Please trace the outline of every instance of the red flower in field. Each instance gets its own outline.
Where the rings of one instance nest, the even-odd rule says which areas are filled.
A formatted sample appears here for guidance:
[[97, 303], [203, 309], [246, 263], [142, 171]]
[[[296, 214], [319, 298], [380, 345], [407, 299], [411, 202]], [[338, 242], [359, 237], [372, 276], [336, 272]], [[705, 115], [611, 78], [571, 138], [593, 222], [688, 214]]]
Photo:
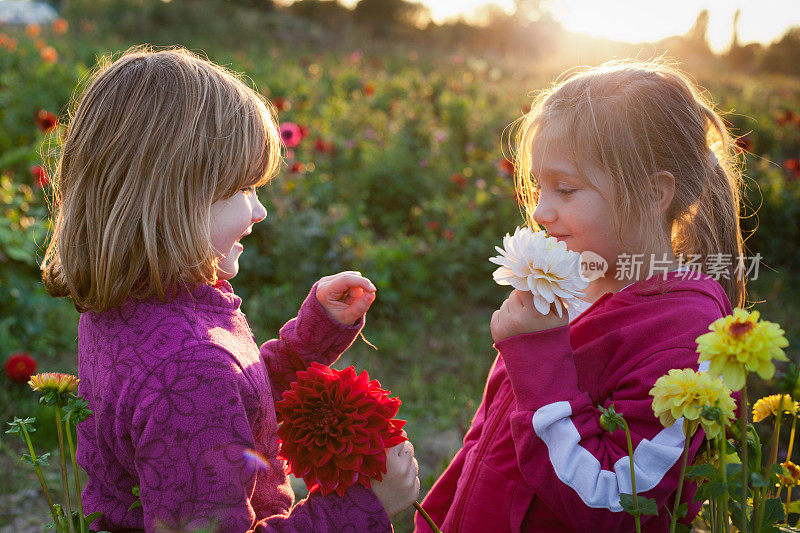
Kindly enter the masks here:
[[280, 111], [287, 111], [291, 109], [291, 102], [287, 99], [281, 97], [277, 97], [271, 100], [276, 109]]
[[302, 130], [297, 124], [290, 122], [285, 122], [280, 124], [280, 132], [281, 138], [285, 146], [290, 148], [298, 145], [302, 139]]
[[356, 64], [357, 63], [361, 60], [362, 56], [362, 52], [357, 50], [357, 51], [352, 52], [348, 57], [348, 63], [352, 64]]
[[5, 363], [5, 371], [10, 380], [17, 383], [26, 383], [36, 371], [37, 367], [37, 362], [27, 353], [20, 352], [20, 353], [11, 354]]
[[58, 53], [53, 47], [49, 46], [44, 46], [40, 51], [40, 55], [43, 60], [46, 64], [55, 64], [58, 60]]
[[800, 159], [796, 158], [790, 158], [784, 161], [784, 168], [790, 172], [790, 176], [797, 180], [800, 180]]
[[320, 138], [316, 138], [314, 145], [314, 149], [319, 152], [324, 153], [334, 153], [336, 149], [334, 143], [331, 141], [326, 141]]
[[301, 140], [305, 139], [308, 135], [309, 131], [307, 127], [303, 125], [299, 125], [300, 133], [300, 138]]
[[49, 183], [49, 177], [47, 172], [45, 168], [41, 165], [33, 165], [30, 169], [31, 174], [35, 177], [35, 185], [41, 189]]
[[427, 223], [427, 228], [434, 231], [439, 229], [440, 225], [438, 221], [432, 220]]
[[789, 110], [786, 110], [777, 118], [776, 123], [781, 126], [792, 123], [798, 120], [800, 120], [800, 116], [795, 115], [793, 111]]
[[25, 29], [26, 34], [30, 37], [33, 38], [38, 37], [41, 31], [41, 27], [37, 24], [28, 24]]
[[442, 236], [447, 240], [449, 241], [453, 241], [455, 237], [454, 232], [449, 227], [442, 232]]
[[67, 21], [63, 18], [59, 17], [52, 22], [51, 27], [54, 33], [59, 34], [57, 35], [62, 35], [67, 32], [69, 25]]
[[461, 189], [464, 189], [467, 185], [467, 179], [461, 174], [455, 173], [450, 176], [450, 181], [456, 185]]
[[514, 173], [514, 165], [512, 162], [505, 158], [503, 158], [500, 162], [500, 164], [502, 171], [509, 175], [513, 175]]
[[362, 90], [365, 95], [370, 96], [374, 95], [375, 91], [375, 86], [371, 83], [367, 83], [369, 84], [365, 84], [362, 88]]
[[366, 370], [357, 376], [352, 366], [340, 371], [318, 363], [312, 363], [307, 370], [297, 372], [298, 379], [275, 405], [276, 411], [283, 421], [277, 432], [282, 442], [278, 456], [288, 462], [288, 470], [304, 480], [310, 492], [320, 491], [324, 496], [335, 492], [343, 497], [348, 488], [357, 483], [369, 488], [371, 479], [381, 480], [386, 471], [386, 449], [406, 441], [401, 430], [406, 421], [393, 418], [397, 413], [401, 404], [400, 398], [388, 398], [389, 391], [383, 390], [377, 380], [370, 381]]
[[35, 118], [36, 126], [43, 132], [47, 133], [57, 126], [57, 118], [55, 114], [51, 112], [44, 109], [39, 109], [36, 115], [36, 120]]
[[303, 163], [299, 162], [295, 162], [290, 166], [290, 171], [294, 173], [303, 173], [305, 170], [305, 166]]

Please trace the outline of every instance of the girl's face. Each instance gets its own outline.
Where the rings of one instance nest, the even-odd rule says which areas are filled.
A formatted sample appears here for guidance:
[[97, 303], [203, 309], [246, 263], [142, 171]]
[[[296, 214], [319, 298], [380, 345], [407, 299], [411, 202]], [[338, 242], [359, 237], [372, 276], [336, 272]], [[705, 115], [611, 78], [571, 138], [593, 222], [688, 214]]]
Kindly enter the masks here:
[[217, 268], [217, 278], [227, 280], [233, 278], [239, 271], [238, 259], [243, 250], [240, 239], [251, 232], [254, 224], [264, 219], [267, 213], [265, 207], [259, 202], [254, 186], [237, 192], [234, 196], [214, 202], [211, 206], [210, 228], [211, 234], [211, 243], [220, 258]]
[[539, 200], [533, 215], [534, 221], [545, 229], [549, 235], [557, 237], [559, 241], [565, 241], [567, 248], [579, 253], [591, 251], [603, 257], [608, 265], [606, 278], [614, 276], [619, 255], [636, 249], [641, 237], [637, 228], [627, 228], [623, 236], [625, 248], [617, 237], [612, 221], [613, 207], [606, 198], [611, 196], [611, 177], [596, 169], [584, 169], [592, 181], [604, 194], [600, 193], [587, 185], [579, 176], [572, 158], [554, 141], [540, 147], [534, 142], [533, 155], [533, 172], [539, 187]]

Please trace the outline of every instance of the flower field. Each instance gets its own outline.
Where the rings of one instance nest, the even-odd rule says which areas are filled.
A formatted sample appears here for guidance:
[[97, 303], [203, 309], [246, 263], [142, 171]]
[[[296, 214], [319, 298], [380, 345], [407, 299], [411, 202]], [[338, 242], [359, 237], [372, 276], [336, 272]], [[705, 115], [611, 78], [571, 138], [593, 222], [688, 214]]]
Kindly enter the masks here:
[[[508, 126], [526, 110], [532, 91], [545, 87], [559, 71], [507, 57], [501, 59], [408, 46], [294, 46], [267, 39], [237, 47], [207, 39], [172, 41], [148, 37], [153, 42], [199, 48], [212, 60], [245, 73], [275, 107], [287, 149], [280, 174], [259, 192], [269, 217], [245, 239], [240, 273], [233, 282], [257, 339], [269, 339], [293, 315], [314, 280], [340, 270], [359, 270], [377, 286], [377, 299], [369, 314], [364, 335], [378, 350], [358, 342], [338, 367], [353, 363], [404, 400], [399, 413], [419, 458], [424, 493], [456, 450], [477, 404], [493, 354], [488, 319], [507, 293], [491, 280], [493, 247], [522, 220], [514, 195]], [[76, 371], [77, 312], [68, 301], [54, 299], [43, 290], [38, 269], [48, 237], [48, 184], [73, 92], [98, 57], [141, 43], [112, 31], [107, 20], [66, 17], [48, 26], [0, 27], [0, 360], [24, 352], [0, 377], [0, 409], [4, 423], [14, 415], [47, 417], [18, 377], [27, 371]], [[762, 254], [760, 278], [752, 283], [752, 298], [764, 318], [781, 324], [790, 343], [786, 356], [796, 362], [800, 335], [800, 285], [796, 269], [800, 267], [800, 79], [748, 75], [714, 67], [693, 73], [718, 103], [737, 134], [748, 176], [743, 227], [751, 235], [745, 243], [751, 255]], [[2, 435], [0, 463], [12, 480], [0, 495], [0, 527], [19, 528], [18, 495], [37, 486], [36, 477], [17, 462], [21, 444]], [[33, 434], [43, 450], [55, 447], [54, 431]], [[777, 387], [777, 379], [751, 388], [754, 400]], [[397, 531], [410, 530], [410, 512], [395, 518]], [[47, 507], [31, 509], [46, 521]]]

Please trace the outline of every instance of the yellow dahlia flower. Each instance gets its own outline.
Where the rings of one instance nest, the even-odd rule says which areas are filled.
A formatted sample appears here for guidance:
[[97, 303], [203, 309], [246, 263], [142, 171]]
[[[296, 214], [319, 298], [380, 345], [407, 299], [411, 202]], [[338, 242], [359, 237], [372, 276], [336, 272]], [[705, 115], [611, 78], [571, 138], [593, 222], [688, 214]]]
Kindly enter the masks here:
[[753, 407], [753, 422], [759, 422], [770, 416], [777, 416], [782, 396], [783, 398], [782, 409], [784, 413], [796, 415], [800, 407], [800, 403], [793, 401], [789, 395], [783, 395], [775, 394], [760, 399], [756, 401]]
[[736, 307], [733, 314], [714, 321], [709, 327], [710, 332], [697, 337], [699, 361], [710, 361], [710, 374], [721, 375], [725, 383], [733, 390], [739, 390], [745, 385], [747, 373], [751, 371], [756, 372], [763, 379], [772, 378], [775, 370], [773, 360], [788, 361], [782, 349], [788, 345], [784, 332], [777, 324], [766, 321], [759, 321], [759, 311], [750, 312]]
[[29, 386], [35, 391], [39, 391], [45, 393], [53, 392], [57, 393], [72, 392], [76, 390], [78, 385], [79, 379], [74, 376], [69, 374], [49, 372], [33, 375], [28, 382]]
[[779, 480], [781, 485], [789, 487], [794, 486], [800, 484], [800, 467], [792, 462], [787, 460], [786, 462], [782, 463], [782, 465], [788, 472], [789, 476], [779, 475]]
[[671, 369], [666, 376], [660, 377], [649, 392], [653, 397], [653, 408], [655, 415], [666, 428], [673, 425], [677, 419], [683, 417], [690, 422], [691, 434], [700, 423], [709, 439], [714, 438], [721, 432], [723, 426], [717, 421], [711, 421], [700, 417], [703, 406], [717, 407], [723, 417], [732, 420], [734, 416], [735, 402], [730, 396], [731, 392], [720, 379], [712, 376], [705, 372], [696, 372], [691, 369]]

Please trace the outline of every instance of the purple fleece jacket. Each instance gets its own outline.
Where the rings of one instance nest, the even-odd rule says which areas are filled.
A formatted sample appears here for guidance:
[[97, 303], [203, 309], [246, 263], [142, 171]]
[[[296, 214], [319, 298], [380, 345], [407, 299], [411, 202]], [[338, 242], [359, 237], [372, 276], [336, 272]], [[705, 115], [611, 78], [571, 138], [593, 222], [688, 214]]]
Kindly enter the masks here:
[[[354, 485], [343, 497], [313, 495], [293, 506], [294, 496], [282, 461], [276, 458], [279, 446], [274, 402], [309, 362], [332, 363], [351, 345], [364, 323], [346, 327], [333, 320], [319, 304], [313, 287], [297, 315], [280, 330], [280, 337], [258, 346], [230, 284], [223, 281], [180, 293], [173, 301], [130, 300], [120, 307], [103, 313], [85, 312], [79, 322], [79, 391], [95, 414], [78, 426], [78, 462], [89, 476], [82, 500], [86, 512], [102, 511], [104, 516], [93, 524], [98, 529], [132, 528], [153, 531], [161, 525], [191, 529], [210, 525], [226, 533], [281, 531], [289, 532], [391, 531], [391, 523], [373, 491]], [[269, 466], [258, 469], [242, 455], [246, 449], [255, 449], [266, 458]], [[142, 507], [128, 510], [135, 499], [130, 489], [139, 484]]]

